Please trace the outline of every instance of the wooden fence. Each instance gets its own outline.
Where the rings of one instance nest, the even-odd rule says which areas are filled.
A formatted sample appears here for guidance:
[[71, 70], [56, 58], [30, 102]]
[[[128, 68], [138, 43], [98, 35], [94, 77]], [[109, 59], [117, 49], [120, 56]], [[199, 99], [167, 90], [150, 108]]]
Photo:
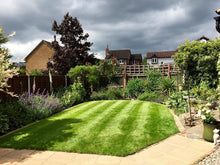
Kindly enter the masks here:
[[146, 65], [126, 65], [120, 66], [119, 65], [120, 69], [117, 73], [117, 76], [122, 76], [126, 74], [128, 76], [133, 76], [137, 77], [146, 76], [146, 72], [150, 70], [158, 70], [162, 75], [169, 76], [175, 75], [180, 72], [180, 69], [172, 64], [166, 64], [158, 66]]
[[[41, 92], [46, 91], [50, 92], [50, 85], [49, 76], [14, 76], [14, 77], [9, 79], [8, 81], [8, 85], [11, 87], [7, 88], [8, 92], [12, 92], [15, 94], [20, 94], [24, 92], [33, 92], [34, 87], [36, 92], [38, 89], [40, 93]], [[70, 85], [71, 82], [69, 78], [66, 76], [60, 75], [62, 76], [52, 76], [52, 88], [55, 89], [59, 88], [60, 87], [65, 87], [69, 85]]]
[[138, 77], [145, 77], [147, 76], [146, 72], [150, 70], [158, 70], [162, 75], [167, 76], [174, 76], [181, 72], [180, 68], [176, 67], [172, 64], [166, 64], [158, 66], [146, 65], [122, 65], [118, 67], [120, 68], [116, 75], [118, 77], [122, 77], [123, 79], [123, 86], [125, 89], [127, 84], [128, 78], [129, 77], [133, 77], [131, 78]]

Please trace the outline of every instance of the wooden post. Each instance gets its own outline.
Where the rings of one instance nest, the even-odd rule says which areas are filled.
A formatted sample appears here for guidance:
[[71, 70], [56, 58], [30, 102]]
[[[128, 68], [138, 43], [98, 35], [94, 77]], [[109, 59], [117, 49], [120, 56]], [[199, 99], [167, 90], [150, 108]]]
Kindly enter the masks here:
[[30, 86], [30, 76], [28, 74], [28, 94], [30, 95], [31, 88], [30, 90], [31, 87]]
[[168, 77], [170, 77], [170, 64], [168, 64]]
[[124, 69], [123, 82], [123, 88], [126, 89], [126, 82], [127, 84], [126, 78], [127, 80], [126, 75], [126, 64], [125, 62]]
[[65, 75], [64, 79], [65, 77], [65, 87], [67, 87], [67, 75]]

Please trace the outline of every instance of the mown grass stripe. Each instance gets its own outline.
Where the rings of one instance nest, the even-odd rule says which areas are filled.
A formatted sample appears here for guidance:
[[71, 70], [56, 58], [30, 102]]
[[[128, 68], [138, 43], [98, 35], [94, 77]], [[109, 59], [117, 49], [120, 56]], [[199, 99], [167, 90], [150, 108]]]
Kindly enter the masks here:
[[[139, 101], [131, 101], [132, 107], [131, 105], [130, 110], [127, 115], [122, 118], [121, 119], [119, 126], [120, 132], [122, 133], [111, 136], [111, 138], [106, 138], [108, 139], [105, 146], [102, 147], [102, 153], [107, 153], [105, 152], [113, 153], [113, 152], [117, 154], [115, 155], [122, 156], [126, 153], [127, 154], [131, 152], [131, 145], [135, 139], [131, 139], [131, 138], [129, 135], [132, 131], [135, 126], [133, 125], [135, 120], [137, 119], [137, 115], [139, 112], [141, 105], [145, 102]], [[123, 149], [123, 155], [121, 152], [117, 152], [121, 150], [122, 151]]]
[[[73, 137], [75, 138], [70, 138], [68, 141], [68, 143], [71, 143], [72, 148], [75, 148], [78, 144], [81, 141], [85, 138], [89, 138], [92, 134], [92, 132], [90, 130], [97, 126], [97, 125], [103, 117], [107, 117], [106, 116], [109, 112], [110, 111], [115, 107], [121, 103], [121, 101], [114, 101], [110, 100], [112, 101], [103, 101], [106, 103], [97, 109], [97, 110], [95, 114], [90, 116], [85, 122], [79, 123], [78, 128], [75, 130], [74, 131], [76, 135], [80, 135], [78, 136]], [[65, 149], [67, 151], [69, 151], [70, 149], [67, 145]], [[53, 147], [55, 147], [54, 145]]]
[[88, 109], [92, 109], [98, 105], [100, 105], [100, 101], [96, 101], [98, 102], [88, 102], [80, 104], [80, 106], [75, 106], [71, 108], [56, 115], [51, 118], [48, 118], [48, 120], [54, 120], [64, 118], [72, 118], [88, 111]]
[[99, 146], [97, 145], [102, 145], [99, 140], [99, 138], [97, 138], [101, 131], [108, 127], [108, 123], [116, 116], [120, 113], [127, 104], [128, 103], [123, 101], [113, 107], [110, 107], [105, 111], [109, 113], [106, 113], [101, 116], [100, 117], [99, 121], [92, 127], [88, 130], [90, 136], [88, 137], [82, 138], [76, 145], [76, 146], [80, 146], [80, 148], [86, 148], [86, 150], [91, 152]]
[[143, 135], [143, 133], [144, 127], [150, 117], [149, 114], [150, 110], [149, 108], [150, 102], [144, 102], [140, 108], [140, 110], [138, 114], [137, 113], [138, 118], [135, 121], [136, 125], [135, 123], [136, 126], [130, 134], [131, 136], [135, 136], [137, 138], [141, 137], [138, 135]]
[[179, 130], [175, 123], [174, 117], [166, 106], [162, 105], [164, 108], [159, 111], [159, 118], [161, 122], [160, 127], [161, 125], [160, 129], [160, 133], [161, 132], [168, 135], [172, 135], [173, 133], [174, 132], [170, 129], [168, 128], [173, 127], [175, 128], [178, 133], [179, 131]]
[[107, 129], [102, 130], [102, 132], [100, 132], [99, 137], [104, 137], [109, 138], [113, 135], [117, 134], [121, 134], [121, 129], [119, 127], [121, 119], [122, 120], [127, 117], [130, 110], [132, 106], [134, 106], [133, 102], [130, 101], [130, 100], [126, 100], [128, 101], [124, 101], [126, 102], [126, 106], [122, 107], [121, 111], [119, 112], [117, 116], [116, 116], [110, 121], [109, 121]]

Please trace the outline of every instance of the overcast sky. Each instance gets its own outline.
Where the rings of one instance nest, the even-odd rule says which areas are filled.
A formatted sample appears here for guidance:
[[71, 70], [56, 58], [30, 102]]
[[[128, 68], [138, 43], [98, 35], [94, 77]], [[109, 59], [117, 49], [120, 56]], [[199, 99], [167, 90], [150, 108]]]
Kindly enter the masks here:
[[213, 40], [220, 35], [215, 29], [215, 20], [212, 18], [218, 15], [214, 11], [220, 7], [220, 3], [216, 0], [27, 0], [8, 0], [1, 3], [0, 18], [0, 22], [5, 33], [9, 34], [16, 30], [16, 34], [6, 45], [10, 50], [12, 55], [14, 55], [13, 59], [25, 57], [34, 49], [41, 40], [46, 40], [51, 42], [55, 33], [51, 30], [52, 24], [55, 19], [59, 25], [67, 11], [73, 17], [77, 17], [80, 22], [85, 33], [89, 33], [90, 36], [88, 40], [94, 44], [91, 48], [91, 52], [95, 53], [98, 58], [104, 58], [106, 45], [108, 44], [111, 50], [124, 49], [131, 49], [131, 53], [140, 53], [145, 57], [147, 52], [175, 50], [179, 45], [184, 43], [186, 39], [191, 41], [199, 38], [203, 35]]

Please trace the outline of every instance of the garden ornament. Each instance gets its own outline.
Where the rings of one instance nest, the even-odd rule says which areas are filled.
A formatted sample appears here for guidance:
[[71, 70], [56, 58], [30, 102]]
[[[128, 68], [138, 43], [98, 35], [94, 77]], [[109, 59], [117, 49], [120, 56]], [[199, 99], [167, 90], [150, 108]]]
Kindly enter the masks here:
[[201, 115], [201, 110], [199, 109], [197, 113], [197, 116], [200, 117]]
[[214, 136], [213, 134], [214, 145], [219, 145], [220, 143], [219, 129], [214, 128], [216, 129], [213, 130]]

